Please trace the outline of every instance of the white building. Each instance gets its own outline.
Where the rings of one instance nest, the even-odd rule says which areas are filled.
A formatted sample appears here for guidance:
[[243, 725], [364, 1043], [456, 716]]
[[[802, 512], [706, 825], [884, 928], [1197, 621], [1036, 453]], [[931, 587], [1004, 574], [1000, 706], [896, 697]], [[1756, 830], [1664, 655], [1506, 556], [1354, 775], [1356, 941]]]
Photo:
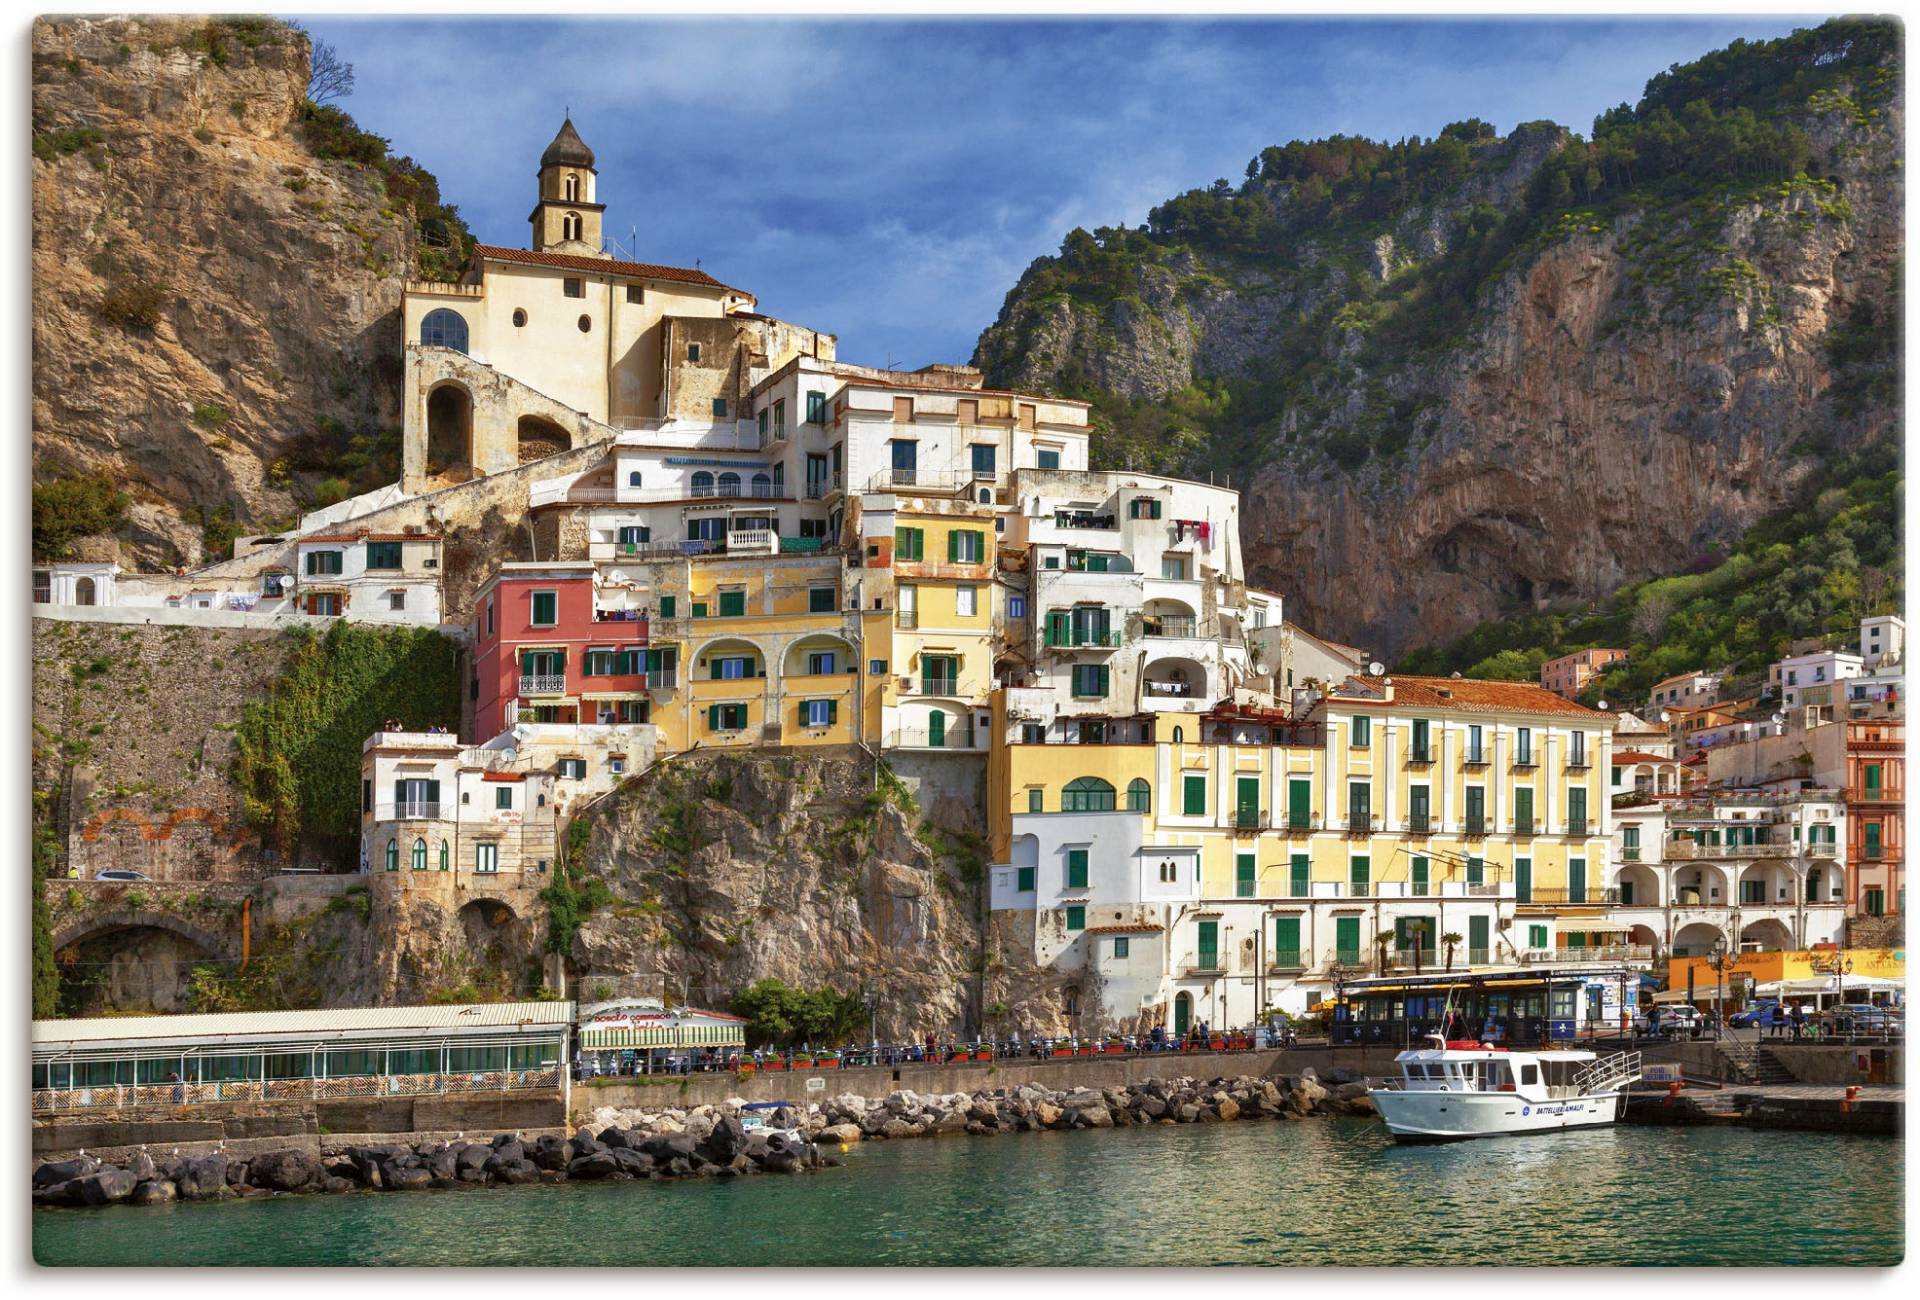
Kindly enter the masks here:
[[1835, 700], [1834, 684], [1861, 675], [1865, 666], [1860, 655], [1841, 650], [1823, 650], [1783, 659], [1778, 666], [1782, 702], [1787, 709], [1796, 710], [1806, 707], [1829, 707]]
[[442, 540], [437, 534], [420, 533], [377, 535], [365, 531], [300, 537], [297, 543], [294, 573], [284, 578], [271, 570], [262, 577], [263, 598], [288, 597], [297, 611], [310, 615], [345, 617], [360, 621], [432, 627], [442, 622], [441, 577]]
[[1872, 670], [1885, 662], [1899, 663], [1904, 658], [1904, 620], [1896, 615], [1876, 615], [1861, 620], [1860, 652], [1866, 669]]

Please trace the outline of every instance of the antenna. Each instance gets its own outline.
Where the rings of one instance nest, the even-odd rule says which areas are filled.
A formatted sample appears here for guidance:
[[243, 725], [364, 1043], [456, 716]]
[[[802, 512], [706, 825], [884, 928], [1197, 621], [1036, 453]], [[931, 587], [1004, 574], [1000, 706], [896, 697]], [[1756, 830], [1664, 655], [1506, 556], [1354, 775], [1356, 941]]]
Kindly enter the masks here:
[[1369, 675], [1377, 677], [1384, 675], [1385, 669], [1384, 665], [1377, 661], [1369, 663]]

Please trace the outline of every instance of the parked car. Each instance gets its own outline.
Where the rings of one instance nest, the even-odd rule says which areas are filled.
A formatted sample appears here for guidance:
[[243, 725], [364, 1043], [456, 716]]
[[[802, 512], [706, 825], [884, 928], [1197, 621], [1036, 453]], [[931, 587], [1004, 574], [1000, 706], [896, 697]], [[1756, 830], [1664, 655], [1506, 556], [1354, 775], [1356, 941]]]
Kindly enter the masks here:
[[1766, 1000], [1753, 1003], [1728, 1018], [1728, 1025], [1735, 1027], [1755, 1027], [1763, 1029], [1790, 1025], [1791, 1021], [1789, 1011], [1776, 1000]]
[[1643, 1032], [1667, 1038], [1698, 1038], [1705, 1027], [1705, 1020], [1697, 1008], [1686, 1004], [1673, 1004], [1656, 1008], [1652, 1013], [1648, 1026]]
[[1830, 1022], [1840, 1033], [1859, 1033], [1874, 1034], [1904, 1032], [1904, 1016], [1896, 1009], [1870, 1004], [1846, 1004], [1829, 1012]]
[[105, 881], [145, 881], [149, 879], [145, 874], [130, 870], [118, 869], [107, 869], [96, 872], [94, 879]]

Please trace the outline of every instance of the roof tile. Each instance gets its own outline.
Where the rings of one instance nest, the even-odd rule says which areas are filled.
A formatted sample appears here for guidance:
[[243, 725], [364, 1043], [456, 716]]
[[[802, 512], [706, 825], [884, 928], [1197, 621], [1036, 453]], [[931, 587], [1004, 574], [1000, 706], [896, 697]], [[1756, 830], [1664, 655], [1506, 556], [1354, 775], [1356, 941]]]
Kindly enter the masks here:
[[1536, 684], [1459, 678], [1390, 674], [1383, 679], [1349, 677], [1331, 698], [1341, 702], [1379, 701], [1382, 697], [1380, 682], [1392, 682], [1394, 706], [1469, 712], [1526, 712], [1570, 716], [1613, 725], [1615, 716], [1572, 702]]
[[700, 270], [568, 254], [549, 253], [487, 245], [476, 245], [473, 251], [475, 256], [526, 264], [688, 283], [725, 289], [730, 287]]

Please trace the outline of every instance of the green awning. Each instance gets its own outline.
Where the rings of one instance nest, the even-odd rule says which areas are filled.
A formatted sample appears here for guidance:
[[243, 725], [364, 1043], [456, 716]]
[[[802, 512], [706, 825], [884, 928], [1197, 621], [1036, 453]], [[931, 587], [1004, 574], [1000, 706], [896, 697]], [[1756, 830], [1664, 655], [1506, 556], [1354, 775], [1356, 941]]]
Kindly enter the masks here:
[[682, 1024], [640, 1026], [605, 1026], [587, 1025], [580, 1030], [580, 1046], [583, 1051], [635, 1048], [744, 1047], [744, 1023]]

